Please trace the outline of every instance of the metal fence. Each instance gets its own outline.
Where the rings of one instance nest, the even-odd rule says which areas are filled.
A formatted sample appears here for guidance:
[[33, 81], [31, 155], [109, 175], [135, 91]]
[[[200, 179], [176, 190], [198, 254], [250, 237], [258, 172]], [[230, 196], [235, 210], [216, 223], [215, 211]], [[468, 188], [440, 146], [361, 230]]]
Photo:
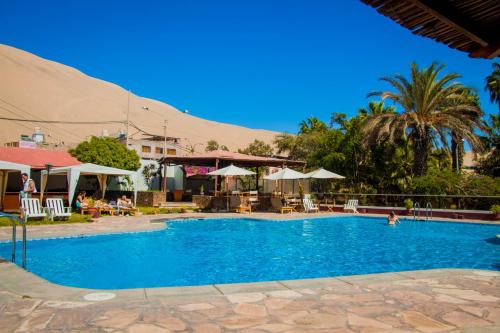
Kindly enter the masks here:
[[420, 207], [425, 207], [429, 202], [434, 209], [455, 209], [478, 210], [490, 210], [492, 205], [500, 205], [500, 196], [485, 196], [463, 195], [432, 195], [410, 194], [380, 194], [358, 193], [311, 193], [321, 200], [327, 200], [331, 202], [335, 201], [336, 204], [344, 204], [350, 199], [358, 199], [359, 205], [366, 206], [399, 207], [405, 207], [405, 201], [408, 197], [415, 203], [419, 203]]

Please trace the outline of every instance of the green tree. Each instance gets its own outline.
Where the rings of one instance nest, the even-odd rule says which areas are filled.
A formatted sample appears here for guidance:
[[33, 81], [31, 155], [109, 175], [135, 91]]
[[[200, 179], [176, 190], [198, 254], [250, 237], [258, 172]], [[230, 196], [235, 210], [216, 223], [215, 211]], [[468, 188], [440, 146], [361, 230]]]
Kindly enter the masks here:
[[82, 142], [73, 149], [69, 149], [69, 153], [83, 163], [92, 163], [100, 165], [122, 169], [136, 171], [141, 167], [139, 155], [133, 150], [128, 149], [116, 139], [107, 137], [93, 137], [88, 141]]
[[207, 152], [219, 150], [219, 145], [217, 141], [212, 139], [207, 142], [207, 144], [205, 150]]
[[270, 156], [273, 154], [273, 150], [271, 146], [263, 141], [255, 139], [247, 148], [243, 149], [238, 149], [239, 154], [240, 153], [257, 156]]
[[277, 135], [276, 135], [273, 141], [273, 143], [277, 150], [277, 154], [288, 153], [292, 152], [296, 143], [296, 137], [287, 133], [282, 133]]
[[159, 173], [159, 170], [155, 164], [151, 163], [151, 164], [146, 165], [143, 167], [142, 174], [147, 186], [148, 186], [148, 189], [151, 189], [151, 182], [155, 176], [156, 177]]
[[498, 63], [493, 63], [493, 71], [486, 79], [486, 84], [485, 88], [489, 93], [491, 102], [493, 103], [497, 103], [499, 106], [499, 111], [500, 109], [500, 64]]
[[477, 129], [483, 129], [483, 124], [481, 120], [482, 112], [475, 104], [471, 103], [467, 96], [463, 93], [467, 88], [455, 81], [460, 75], [453, 73], [439, 77], [444, 66], [433, 63], [428, 68], [420, 69], [414, 62], [411, 66], [411, 75], [409, 80], [399, 74], [392, 77], [384, 77], [380, 79], [390, 84], [396, 91], [374, 92], [367, 96], [380, 96], [383, 100], [388, 99], [401, 106], [403, 113], [392, 113], [380, 114], [368, 117], [364, 123], [363, 127], [365, 135], [364, 141], [367, 145], [387, 138], [390, 143], [407, 135], [411, 143], [414, 154], [412, 171], [415, 176], [421, 176], [426, 173], [428, 158], [434, 144], [438, 141], [445, 147], [449, 147], [448, 140], [451, 131], [457, 136], [465, 139], [474, 151], [480, 151], [482, 147], [481, 141], [476, 133]]
[[478, 170], [480, 174], [488, 175], [494, 177], [500, 177], [500, 116], [490, 115], [490, 121], [487, 125], [487, 131], [488, 136], [484, 140], [486, 146], [488, 150], [486, 154], [480, 159], [479, 164]]

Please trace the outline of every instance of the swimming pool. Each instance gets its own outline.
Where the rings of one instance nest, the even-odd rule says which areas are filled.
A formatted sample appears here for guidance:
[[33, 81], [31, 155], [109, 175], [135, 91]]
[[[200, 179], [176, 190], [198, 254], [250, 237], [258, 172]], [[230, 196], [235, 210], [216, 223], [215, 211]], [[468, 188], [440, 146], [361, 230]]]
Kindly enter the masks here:
[[[115, 289], [145, 287], [178, 286], [296, 279], [436, 268], [471, 268], [500, 270], [500, 246], [493, 239], [500, 231], [500, 225], [403, 221], [399, 226], [386, 226], [385, 219], [353, 216], [280, 221], [245, 219], [211, 219], [168, 222], [168, 228], [161, 231], [38, 240], [28, 241], [27, 267], [30, 271], [52, 282], [69, 286], [99, 289]], [[0, 256], [10, 259], [10, 243], [0, 243]]]

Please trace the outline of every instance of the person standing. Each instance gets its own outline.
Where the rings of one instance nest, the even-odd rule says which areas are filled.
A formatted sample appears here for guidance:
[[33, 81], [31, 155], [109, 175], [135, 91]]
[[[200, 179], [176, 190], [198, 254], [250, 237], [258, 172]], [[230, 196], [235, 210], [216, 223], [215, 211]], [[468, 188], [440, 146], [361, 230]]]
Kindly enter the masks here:
[[20, 193], [20, 198], [28, 198], [32, 197], [33, 193], [37, 192], [34, 181], [30, 179], [27, 173], [22, 173], [22, 177], [23, 187], [22, 191]]

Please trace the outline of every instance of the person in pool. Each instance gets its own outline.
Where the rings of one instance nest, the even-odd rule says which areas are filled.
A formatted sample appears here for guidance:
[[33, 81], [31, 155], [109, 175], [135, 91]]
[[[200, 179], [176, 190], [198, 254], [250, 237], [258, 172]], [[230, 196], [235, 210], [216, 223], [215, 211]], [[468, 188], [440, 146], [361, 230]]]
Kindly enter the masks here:
[[388, 217], [388, 224], [391, 225], [395, 225], [400, 223], [400, 221], [396, 214], [395, 215], [394, 211], [391, 211]]

